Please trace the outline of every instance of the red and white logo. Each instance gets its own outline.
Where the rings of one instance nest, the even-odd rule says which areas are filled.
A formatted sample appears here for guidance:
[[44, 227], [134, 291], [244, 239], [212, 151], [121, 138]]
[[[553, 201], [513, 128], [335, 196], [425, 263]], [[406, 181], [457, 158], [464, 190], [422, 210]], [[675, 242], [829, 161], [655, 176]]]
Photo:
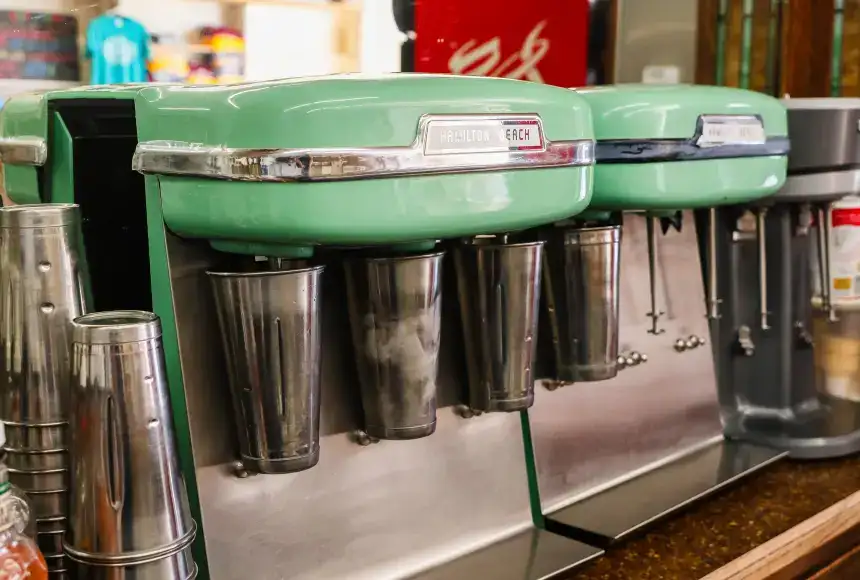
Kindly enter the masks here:
[[448, 63], [449, 73], [480, 76], [504, 77], [543, 83], [543, 78], [538, 67], [550, 48], [550, 41], [540, 36], [548, 22], [544, 20], [537, 24], [527, 36], [520, 49], [502, 60], [501, 37], [497, 36], [479, 46], [476, 40], [469, 40], [452, 55]]
[[589, 0], [545, 0], [541, 2], [528, 2], [505, 0], [471, 0], [467, 2], [456, 0], [427, 0], [415, 3], [415, 38], [416, 72], [462, 74], [467, 75], [501, 77], [551, 84], [566, 87], [584, 85], [586, 80]]

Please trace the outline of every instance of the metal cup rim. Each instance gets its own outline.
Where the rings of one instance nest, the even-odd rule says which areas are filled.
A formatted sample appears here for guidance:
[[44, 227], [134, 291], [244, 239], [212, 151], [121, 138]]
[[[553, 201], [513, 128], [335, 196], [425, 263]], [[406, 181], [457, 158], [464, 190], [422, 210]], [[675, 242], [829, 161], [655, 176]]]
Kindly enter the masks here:
[[577, 228], [569, 228], [569, 232], [574, 234], [575, 243], [574, 246], [579, 246], [602, 245], [612, 243], [621, 243], [622, 229], [620, 225], [605, 225], [600, 226]]
[[571, 229], [583, 232], [595, 232], [603, 230], [610, 230], [612, 231], [619, 230], [623, 227], [620, 225], [599, 225], [595, 226], [573, 227]]
[[119, 344], [144, 341], [160, 338], [162, 334], [161, 322], [159, 317], [155, 313], [139, 310], [115, 310], [89, 313], [78, 317], [73, 320], [73, 342], [80, 344]]
[[75, 222], [75, 215], [80, 207], [76, 204], [58, 203], [50, 204], [24, 204], [0, 208], [0, 228], [9, 229], [28, 229], [48, 227], [62, 227]]
[[13, 455], [49, 455], [53, 453], [59, 454], [62, 453], [69, 453], [69, 447], [52, 447], [49, 449], [38, 449], [34, 447], [3, 447], [3, 451], [4, 451]]
[[9, 475], [23, 475], [28, 476], [51, 475], [70, 472], [68, 468], [51, 468], [28, 470], [24, 470], [16, 468], [7, 467]]
[[139, 565], [161, 560], [179, 553], [191, 545], [196, 537], [197, 527], [196, 522], [191, 518], [191, 525], [186, 533], [181, 537], [161, 547], [118, 554], [96, 554], [78, 550], [71, 546], [63, 539], [63, 545], [64, 553], [71, 559], [77, 562], [85, 564], [91, 564], [110, 567], [121, 567], [131, 565]]
[[70, 491], [67, 487], [62, 489], [36, 490], [25, 490], [25, 494], [32, 496], [62, 495], [67, 493]]
[[349, 257], [344, 260], [344, 264], [387, 262], [404, 262], [418, 260], [441, 258], [446, 254], [445, 250], [441, 250], [426, 253], [397, 255], [397, 254], [382, 256], [361, 256]]
[[68, 426], [68, 421], [65, 420], [39, 423], [34, 423], [23, 421], [1, 419], [2, 423], [4, 423], [5, 427], [24, 428], [55, 428]]
[[254, 272], [233, 272], [211, 271], [206, 271], [206, 275], [212, 278], [224, 279], [239, 278], [257, 278], [272, 277], [303, 274], [314, 272], [322, 272], [325, 268], [324, 264], [295, 269], [277, 270]]
[[506, 243], [489, 243], [485, 244], [465, 242], [459, 245], [456, 250], [467, 249], [474, 249], [478, 250], [483, 249], [509, 249], [528, 248], [541, 247], [546, 245], [546, 240], [537, 240], [537, 241]]
[[51, 448], [47, 449], [27, 448], [9, 447], [7, 446], [2, 449], [7, 453], [14, 455], [41, 456], [52, 454], [62, 454], [68, 452], [68, 448]]

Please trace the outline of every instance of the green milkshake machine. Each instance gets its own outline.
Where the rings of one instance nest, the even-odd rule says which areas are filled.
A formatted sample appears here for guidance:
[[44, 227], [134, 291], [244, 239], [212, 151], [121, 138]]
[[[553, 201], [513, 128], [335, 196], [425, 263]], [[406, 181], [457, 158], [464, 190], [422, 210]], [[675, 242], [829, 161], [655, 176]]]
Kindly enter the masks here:
[[[536, 580], [601, 554], [599, 549], [535, 527], [520, 412], [532, 406], [543, 244], [523, 231], [565, 220], [585, 210], [591, 198], [594, 152], [591, 116], [583, 97], [566, 89], [503, 79], [425, 75], [357, 76], [349, 75], [212, 87], [106, 87], [13, 98], [2, 110], [2, 138], [8, 191], [15, 201], [79, 203], [94, 310], [137, 309], [159, 315], [182, 469], [198, 531], [194, 554], [203, 579], [476, 578]], [[41, 159], [25, 158], [34, 147], [47, 151]], [[18, 165], [4, 151], [26, 154]]]
[[[549, 234], [545, 248], [544, 293], [549, 323], [538, 348], [544, 386], [556, 391], [552, 397], [538, 397], [528, 416], [534, 451], [534, 467], [547, 528], [604, 547], [658, 518], [780, 457], [780, 453], [749, 444], [724, 440], [713, 355], [707, 344], [709, 317], [719, 316], [715, 280], [708, 276], [713, 237], [700, 254], [693, 211], [757, 200], [778, 192], [786, 178], [788, 146], [786, 112], [778, 100], [758, 93], [719, 87], [689, 86], [620, 85], [577, 90], [592, 109], [596, 143], [595, 182], [591, 206], [573, 220], [580, 227]], [[615, 335], [602, 333], [606, 320], [615, 324]]]

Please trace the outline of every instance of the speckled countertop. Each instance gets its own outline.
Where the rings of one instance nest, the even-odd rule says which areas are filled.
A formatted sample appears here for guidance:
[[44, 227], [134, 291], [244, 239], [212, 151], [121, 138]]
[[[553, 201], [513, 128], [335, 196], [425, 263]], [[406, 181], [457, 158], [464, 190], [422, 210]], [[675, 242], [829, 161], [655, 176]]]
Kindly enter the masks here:
[[860, 489], [860, 457], [835, 461], [805, 462], [781, 461], [720, 494], [695, 506], [683, 514], [658, 525], [645, 535], [608, 550], [606, 555], [569, 576], [564, 580], [696, 580], [719, 568], [761, 544], [784, 532]]

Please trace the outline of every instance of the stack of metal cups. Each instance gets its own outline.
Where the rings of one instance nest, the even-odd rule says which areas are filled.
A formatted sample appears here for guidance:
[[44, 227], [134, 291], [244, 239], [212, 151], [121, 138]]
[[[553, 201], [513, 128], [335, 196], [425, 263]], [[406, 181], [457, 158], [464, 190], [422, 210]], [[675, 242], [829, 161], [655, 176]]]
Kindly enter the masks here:
[[78, 206], [69, 204], [15, 205], [0, 209], [0, 363], [0, 420], [4, 421], [7, 436], [5, 448], [11, 482], [25, 491], [33, 503], [38, 542], [54, 578], [67, 578], [61, 540], [67, 525], [69, 479], [68, 430], [70, 354], [72, 320], [86, 311], [82, 270], [79, 266], [80, 219]]
[[72, 461], [69, 525], [64, 544], [69, 566], [75, 578], [93, 580], [190, 580], [198, 575], [191, 553], [197, 525], [191, 518], [186, 490], [181, 475], [167, 383], [160, 319], [152, 313], [137, 311], [89, 313], [76, 319], [73, 326], [72, 354], [70, 454]]

